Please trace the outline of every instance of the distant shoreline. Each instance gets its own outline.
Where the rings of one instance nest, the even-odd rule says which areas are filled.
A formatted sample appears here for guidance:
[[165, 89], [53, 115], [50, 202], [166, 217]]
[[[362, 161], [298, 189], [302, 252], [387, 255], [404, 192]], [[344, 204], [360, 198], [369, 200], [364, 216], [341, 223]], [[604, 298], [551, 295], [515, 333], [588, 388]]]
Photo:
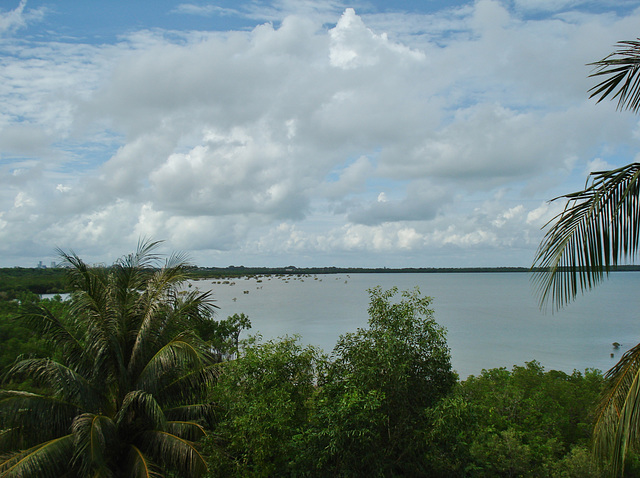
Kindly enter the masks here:
[[[429, 267], [421, 268], [380, 268], [306, 267], [300, 268], [293, 266], [278, 268], [258, 267], [230, 266], [228, 267], [199, 267], [194, 269], [193, 274], [195, 278], [232, 277], [263, 275], [297, 275], [338, 274], [379, 273], [516, 273], [541, 272], [539, 268], [533, 269], [525, 267], [485, 267], [433, 268]], [[640, 271], [640, 265], [625, 265], [612, 268], [612, 272]]]
[[[239, 266], [217, 267], [203, 267], [193, 266], [190, 272], [190, 279], [195, 280], [266, 276], [348, 274], [365, 274], [376, 273], [380, 274], [425, 273], [515, 273], [540, 272], [542, 269], [532, 269], [524, 267], [483, 267], [437, 268], [428, 267], [420, 268], [367, 268], [345, 267], [297, 267], [293, 266], [281, 267], [249, 267]], [[14, 298], [16, 293], [27, 291], [37, 294], [58, 293], [70, 293], [64, 268], [28, 268], [14, 267], [12, 268], [0, 268], [0, 298]], [[625, 265], [612, 268], [612, 272], [640, 271], [640, 265]]]

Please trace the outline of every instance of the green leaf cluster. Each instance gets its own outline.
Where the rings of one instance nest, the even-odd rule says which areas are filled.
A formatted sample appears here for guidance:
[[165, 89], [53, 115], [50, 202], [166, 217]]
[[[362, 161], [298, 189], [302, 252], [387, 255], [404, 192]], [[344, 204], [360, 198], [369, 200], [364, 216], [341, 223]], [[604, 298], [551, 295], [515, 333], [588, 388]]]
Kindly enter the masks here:
[[319, 370], [325, 363], [325, 357], [314, 347], [300, 345], [296, 337], [286, 337], [276, 341], [261, 342], [255, 337], [243, 346], [241, 356], [236, 360], [225, 363], [218, 381], [211, 391], [212, 401], [216, 403], [218, 421], [212, 433], [205, 441], [207, 451], [210, 455], [211, 476], [286, 476], [300, 450], [304, 430], [308, 425], [312, 412], [312, 399], [316, 392], [316, 381]]
[[434, 320], [429, 297], [423, 297], [418, 289], [403, 291], [397, 300], [397, 288], [386, 291], [375, 288], [370, 290], [369, 327], [341, 337], [333, 351], [333, 358], [321, 382], [314, 449], [324, 451], [325, 457], [319, 463], [324, 474], [355, 476], [423, 475], [426, 471], [423, 467], [422, 456], [425, 452], [426, 442], [422, 436], [427, 425], [426, 410], [433, 406], [451, 390], [458, 378], [451, 368], [449, 348], [446, 343], [445, 331]]
[[444, 330], [434, 321], [429, 298], [422, 297], [418, 290], [404, 292], [396, 301], [397, 289], [386, 291], [377, 288], [370, 291], [369, 327], [341, 337], [330, 358], [324, 356], [315, 348], [301, 346], [295, 338], [247, 344], [238, 359], [224, 365], [219, 381], [213, 389], [213, 398], [219, 408], [219, 420], [207, 440], [213, 476], [390, 476], [404, 474], [419, 476], [425, 473], [425, 455], [428, 444], [424, 433], [430, 421], [426, 412], [454, 387], [457, 377], [452, 370]]
[[[546, 372], [538, 362], [532, 361], [523, 366], [516, 366], [510, 371], [503, 368], [486, 370], [478, 377], [470, 377], [459, 385], [450, 401], [457, 399], [458, 411], [465, 418], [457, 427], [449, 425], [449, 434], [457, 430], [454, 450], [447, 450], [452, 437], [445, 441], [437, 433], [433, 436], [444, 445], [445, 457], [456, 465], [459, 476], [491, 477], [496, 476], [562, 476], [563, 463], [572, 453], [581, 456], [577, 450], [585, 450], [589, 447], [593, 420], [593, 411], [603, 384], [602, 373], [589, 369], [583, 374], [577, 371], [570, 374], [553, 370]], [[596, 465], [589, 459], [589, 465], [599, 477]], [[443, 420], [441, 410], [436, 410], [434, 417]], [[451, 407], [445, 413], [451, 414]]]
[[27, 326], [19, 317], [20, 311], [40, 303], [62, 315], [67, 305], [57, 296], [53, 299], [46, 299], [41, 301], [37, 295], [27, 292], [17, 293], [15, 299], [0, 300], [0, 374], [20, 357], [46, 356], [50, 349], [48, 341], [38, 333]]
[[[66, 255], [74, 291], [71, 302], [41, 301], [32, 296], [0, 305], [10, 316], [19, 313], [16, 324], [48, 346], [9, 367], [8, 380], [0, 393], [0, 476], [198, 476], [233, 477], [302, 476], [555, 477], [598, 477], [604, 475], [589, 451], [594, 408], [604, 380], [598, 371], [566, 373], [546, 370], [536, 361], [511, 369], [493, 369], [459, 383], [451, 365], [445, 330], [436, 323], [429, 300], [418, 291], [370, 289], [369, 326], [341, 337], [330, 356], [292, 336], [264, 342], [258, 337], [240, 341], [239, 334], [251, 326], [247, 316], [240, 313], [221, 321], [212, 321], [213, 305], [209, 295], [180, 287], [185, 271], [181, 258], [170, 258], [163, 267], [150, 267], [155, 255], [144, 247], [109, 268], [91, 269], [74, 255]], [[631, 463], [625, 470], [629, 477], [639, 468]], [[21, 350], [29, 354], [28, 341]]]

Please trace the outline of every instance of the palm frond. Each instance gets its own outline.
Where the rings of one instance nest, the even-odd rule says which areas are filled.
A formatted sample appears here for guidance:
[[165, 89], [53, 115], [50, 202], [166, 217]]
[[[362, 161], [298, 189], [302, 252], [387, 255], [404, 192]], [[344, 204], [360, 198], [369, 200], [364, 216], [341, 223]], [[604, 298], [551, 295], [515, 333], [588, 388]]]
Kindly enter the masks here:
[[131, 330], [135, 337], [131, 346], [127, 367], [129, 375], [136, 375], [143, 366], [148, 358], [149, 354], [153, 354], [163, 343], [163, 337], [166, 331], [166, 317], [160, 311], [163, 305], [156, 301], [152, 301], [145, 309], [142, 318], [136, 328]]
[[215, 384], [221, 372], [219, 364], [214, 364], [189, 370], [185, 373], [179, 376], [162, 388], [158, 388], [155, 392], [158, 397], [162, 402], [164, 407], [170, 406], [173, 407], [189, 403], [197, 403], [203, 400], [207, 395], [209, 388]]
[[618, 98], [618, 110], [627, 109], [635, 113], [640, 109], [640, 68], [640, 41], [623, 41], [618, 43], [618, 50], [601, 60], [591, 64], [596, 67], [596, 71], [591, 77], [601, 76], [605, 75], [609, 77], [590, 89], [591, 97], [599, 97], [598, 103], [610, 95], [612, 99]]
[[112, 267], [113, 293], [116, 301], [121, 323], [123, 330], [128, 324], [124, 323], [125, 317], [127, 322], [136, 322], [131, 320], [133, 317], [140, 316], [140, 302], [141, 292], [147, 288], [150, 275], [157, 269], [157, 264], [160, 256], [153, 252], [162, 241], [151, 241], [147, 239], [140, 239], [136, 252], [122, 257]]
[[196, 448], [194, 443], [190, 441], [168, 432], [156, 430], [144, 432], [141, 436], [141, 444], [140, 448], [146, 450], [150, 455], [161, 457], [172, 466], [192, 476], [197, 477], [207, 472], [207, 467], [206, 462]]
[[74, 450], [73, 463], [83, 476], [90, 476], [98, 474], [102, 476], [111, 476], [109, 465], [111, 452], [118, 446], [116, 425], [111, 419], [103, 415], [97, 415], [90, 412], [76, 416], [71, 427], [74, 438]]
[[167, 421], [163, 411], [155, 399], [153, 395], [140, 390], [135, 390], [130, 392], [126, 395], [121, 407], [116, 416], [115, 420], [118, 427], [121, 432], [124, 430], [133, 435], [143, 430], [150, 429], [165, 430]]
[[154, 241], [148, 238], [140, 238], [137, 245], [135, 252], [124, 256], [119, 259], [115, 264], [131, 269], [140, 269], [153, 268], [159, 259], [161, 257], [154, 252], [163, 241]]
[[69, 367], [51, 359], [42, 359], [37, 358], [23, 360], [13, 365], [6, 374], [8, 379], [31, 378], [39, 384], [50, 388], [53, 395], [62, 400], [76, 404], [78, 408], [86, 410], [103, 403], [101, 395], [85, 377]]
[[123, 353], [121, 344], [118, 340], [122, 335], [119, 329], [117, 310], [113, 303], [113, 288], [110, 283], [109, 274], [106, 269], [89, 267], [77, 255], [58, 250], [68, 268], [68, 276], [74, 291], [73, 299], [70, 310], [70, 316], [74, 318], [85, 345], [86, 354], [90, 357], [93, 371], [98, 371], [103, 377], [121, 366]]
[[[77, 404], [56, 398], [23, 391], [1, 390], [0, 395], [0, 422], [3, 428], [8, 427], [15, 429], [18, 433], [12, 433], [4, 437], [2, 449], [11, 449], [15, 444], [24, 443], [23, 447], [67, 433], [74, 417], [78, 414], [79, 410]], [[42, 423], [47, 423], [47, 427], [43, 429]]]
[[175, 268], [179, 268], [183, 271], [191, 266], [190, 261], [188, 254], [184, 252], [173, 252], [166, 261], [164, 267], [168, 269]]
[[170, 294], [171, 306], [170, 310], [173, 322], [180, 327], [189, 328], [193, 329], [194, 327], [212, 319], [218, 307], [214, 303], [211, 290], [203, 292], [196, 290], [189, 292], [183, 292], [176, 294]]
[[179, 262], [177, 259], [166, 263], [164, 267], [158, 269], [148, 278], [146, 291], [152, 291], [153, 293], [165, 291], [172, 287], [178, 286], [184, 282], [188, 277], [189, 264], [185, 262]]
[[140, 449], [131, 444], [130, 448], [128, 469], [129, 471], [129, 475], [133, 478], [149, 478], [162, 477], [162, 475], [156, 471], [157, 467]]
[[62, 258], [61, 265], [67, 269], [67, 278], [74, 291], [92, 296], [105, 297], [105, 294], [97, 294], [97, 291], [104, 291], [107, 284], [107, 275], [104, 270], [89, 267], [85, 262], [72, 251], [68, 253], [61, 249], [57, 249], [58, 255]]
[[47, 337], [57, 348], [63, 351], [64, 355], [72, 357], [72, 361], [79, 360], [83, 353], [83, 348], [81, 344], [70, 327], [68, 321], [62, 320], [54, 315], [47, 307], [40, 305], [33, 305], [26, 308], [17, 318], [20, 324], [29, 328], [41, 336]]
[[578, 293], [588, 290], [600, 282], [620, 260], [632, 257], [638, 252], [640, 232], [640, 163], [633, 163], [619, 169], [592, 173], [585, 189], [562, 197], [568, 199], [565, 209], [544, 227], [551, 226], [547, 231], [537, 251], [533, 265], [534, 272], [533, 279], [538, 289], [542, 308], [550, 302], [558, 309], [575, 298]]
[[609, 461], [612, 465], [612, 474], [617, 475], [623, 472], [625, 458], [629, 450], [637, 450], [640, 426], [640, 343], [624, 354], [620, 361], [606, 374], [606, 387], [604, 391], [597, 411], [594, 432], [594, 451], [600, 459]]
[[25, 450], [17, 452], [0, 462], [0, 476], [3, 478], [21, 478], [25, 477], [56, 478], [60, 477], [69, 466], [73, 448], [73, 435], [66, 435]]
[[183, 376], [185, 371], [201, 369], [203, 362], [203, 355], [188, 333], [183, 333], [159, 349], [148, 361], [144, 367], [137, 376], [135, 381], [137, 388], [149, 391], [157, 391], [163, 384], [163, 378]]
[[213, 418], [214, 412], [214, 405], [210, 402], [206, 402], [204, 403], [193, 403], [164, 409], [165, 416], [170, 420], [175, 421], [200, 421], [204, 420], [207, 421]]
[[167, 432], [185, 439], [192, 441], [196, 441], [207, 435], [205, 428], [197, 423], [189, 421], [167, 421]]
[[[130, 371], [140, 368], [150, 350], [155, 351], [158, 344], [162, 342], [167, 332], [167, 326], [169, 322], [178, 318], [182, 321], [186, 320], [179, 315], [166, 315], [175, 301], [170, 298], [175, 297], [177, 286], [185, 280], [184, 271], [179, 267], [173, 268], [164, 268], [155, 272], [152, 276], [147, 278], [146, 285], [138, 301], [138, 320], [129, 322], [130, 332], [135, 338], [131, 347], [130, 359], [128, 367]], [[182, 330], [179, 324], [173, 324], [173, 330]]]

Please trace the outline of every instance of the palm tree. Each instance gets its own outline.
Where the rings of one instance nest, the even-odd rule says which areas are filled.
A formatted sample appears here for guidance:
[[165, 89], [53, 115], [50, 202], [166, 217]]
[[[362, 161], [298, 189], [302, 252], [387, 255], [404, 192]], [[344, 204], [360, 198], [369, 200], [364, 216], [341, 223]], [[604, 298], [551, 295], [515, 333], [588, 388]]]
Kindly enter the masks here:
[[0, 389], [0, 477], [118, 477], [161, 477], [165, 471], [175, 471], [184, 476], [199, 476], [206, 471], [206, 464], [195, 443], [203, 434], [213, 406], [206, 401], [207, 388], [216, 378], [215, 364], [206, 346], [192, 330], [202, 321], [211, 319], [214, 307], [208, 293], [180, 292], [179, 286], [186, 278], [188, 266], [182, 255], [173, 255], [159, 268], [160, 257], [153, 252], [158, 242], [142, 241], [138, 246], [137, 252], [123, 257], [109, 268], [91, 268], [74, 254], [60, 253], [68, 269], [73, 292], [68, 314], [59, 318], [43, 307], [24, 313], [23, 321], [50, 340], [53, 352], [50, 358], [21, 360], [10, 369], [5, 380], [9, 385], [28, 378], [39, 392]]
[[[619, 262], [637, 256], [640, 240], [640, 163], [633, 163], [615, 170], [594, 172], [590, 175], [584, 190], [560, 197], [567, 200], [564, 210], [547, 224], [548, 229], [538, 249], [533, 264], [535, 281], [539, 290], [541, 308], [551, 303], [553, 308], [560, 308], [575, 298], [577, 294], [590, 289], [602, 281]], [[598, 409], [594, 433], [595, 452], [602, 458], [610, 461], [612, 474], [622, 474], [627, 452], [640, 450], [640, 344], [624, 354], [620, 362], [606, 373], [607, 386]], [[592, 65], [597, 69], [591, 76], [598, 77], [605, 75], [605, 79], [591, 89], [591, 97], [618, 99], [618, 109], [626, 109], [636, 113], [640, 110], [640, 40], [619, 42], [617, 51]]]

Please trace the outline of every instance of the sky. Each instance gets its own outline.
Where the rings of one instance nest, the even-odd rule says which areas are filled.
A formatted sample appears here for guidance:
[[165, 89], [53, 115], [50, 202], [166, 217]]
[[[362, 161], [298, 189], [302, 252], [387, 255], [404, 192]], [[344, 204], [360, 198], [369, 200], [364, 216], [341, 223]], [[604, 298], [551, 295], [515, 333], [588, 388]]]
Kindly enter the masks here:
[[90, 263], [109, 263], [134, 250], [140, 239], [162, 240], [162, 252], [183, 251], [199, 266], [475, 267], [480, 266], [530, 266], [547, 223], [564, 205], [548, 200], [582, 188], [589, 173], [638, 161], [640, 130], [637, 115], [616, 110], [615, 102], [590, 100], [588, 90], [597, 83], [588, 64], [614, 52], [617, 41], [637, 39], [640, 29], [640, 0], [597, 1], [575, 0], [380, 1], [296, 0], [206, 1], [104, 1], [2, 0], [0, 4], [0, 267], [48, 265], [57, 259], [57, 248], [74, 252]]

